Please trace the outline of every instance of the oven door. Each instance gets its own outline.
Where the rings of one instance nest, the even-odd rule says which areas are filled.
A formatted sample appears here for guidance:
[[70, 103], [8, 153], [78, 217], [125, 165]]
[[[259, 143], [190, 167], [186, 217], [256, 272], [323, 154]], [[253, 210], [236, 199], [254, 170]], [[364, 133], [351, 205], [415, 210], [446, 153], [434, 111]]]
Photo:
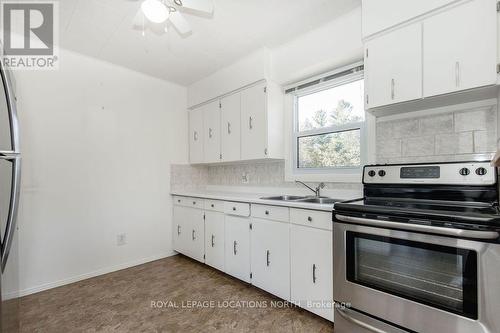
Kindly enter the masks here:
[[348, 303], [352, 308], [416, 332], [464, 333], [485, 332], [500, 332], [500, 287], [500, 245], [490, 243], [453, 238], [336, 222], [334, 226], [334, 298], [336, 302]]

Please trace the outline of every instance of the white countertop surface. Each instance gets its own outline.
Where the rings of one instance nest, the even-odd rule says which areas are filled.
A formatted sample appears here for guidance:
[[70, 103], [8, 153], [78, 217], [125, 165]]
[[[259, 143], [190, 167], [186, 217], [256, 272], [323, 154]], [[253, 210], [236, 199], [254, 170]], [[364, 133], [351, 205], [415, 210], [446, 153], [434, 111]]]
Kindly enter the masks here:
[[[333, 211], [333, 204], [320, 204], [288, 201], [270, 200], [260, 199], [263, 197], [269, 197], [274, 195], [254, 193], [230, 192], [199, 190], [177, 190], [170, 193], [174, 195], [207, 199], [248, 203], [259, 204], [297, 208], [325, 211]], [[342, 201], [343, 201], [355, 198], [337, 198]], [[283, 194], [275, 194], [277, 196]]]

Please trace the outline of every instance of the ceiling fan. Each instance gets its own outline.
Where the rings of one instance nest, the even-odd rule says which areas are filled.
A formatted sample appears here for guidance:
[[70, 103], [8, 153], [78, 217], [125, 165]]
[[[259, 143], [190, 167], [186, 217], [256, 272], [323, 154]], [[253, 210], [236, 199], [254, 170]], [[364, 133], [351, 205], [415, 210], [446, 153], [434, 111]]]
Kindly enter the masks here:
[[187, 12], [194, 15], [213, 14], [214, 7], [213, 0], [144, 0], [133, 20], [133, 25], [136, 27], [142, 27], [144, 33], [146, 23], [151, 23], [153, 27], [149, 26], [156, 31], [159, 25], [165, 33], [169, 23], [182, 35], [186, 35], [192, 32], [190, 25], [181, 12]]

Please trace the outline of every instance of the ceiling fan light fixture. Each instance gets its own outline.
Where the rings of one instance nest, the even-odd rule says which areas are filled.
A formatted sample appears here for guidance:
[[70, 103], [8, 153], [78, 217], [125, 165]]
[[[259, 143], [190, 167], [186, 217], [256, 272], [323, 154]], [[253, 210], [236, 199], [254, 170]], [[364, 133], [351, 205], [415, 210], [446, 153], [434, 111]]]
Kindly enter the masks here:
[[169, 11], [165, 5], [161, 1], [157, 0], [145, 0], [141, 5], [141, 9], [145, 16], [148, 20], [154, 23], [163, 23], [168, 19], [169, 15]]

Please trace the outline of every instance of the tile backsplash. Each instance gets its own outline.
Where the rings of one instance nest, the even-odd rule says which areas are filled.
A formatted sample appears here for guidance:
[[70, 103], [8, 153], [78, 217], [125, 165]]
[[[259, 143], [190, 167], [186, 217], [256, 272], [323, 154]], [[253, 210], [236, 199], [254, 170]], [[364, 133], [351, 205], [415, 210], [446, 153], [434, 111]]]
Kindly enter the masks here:
[[440, 162], [475, 159], [476, 158], [489, 158], [496, 149], [498, 133], [497, 106], [488, 106], [479, 108], [446, 113], [440, 113], [432, 116], [412, 117], [409, 113], [408, 118], [391, 120], [378, 119], [376, 131], [377, 157], [377, 163]]
[[[440, 112], [434, 115], [419, 116], [409, 113], [403, 118], [387, 117], [377, 119], [376, 131], [377, 163], [445, 162], [450, 161], [482, 159], [489, 159], [492, 153], [496, 150], [498, 133], [497, 106], [491, 106], [445, 113]], [[254, 162], [220, 165], [200, 166], [178, 165], [172, 165], [171, 187], [174, 191], [180, 189], [184, 190], [206, 188], [207, 186], [216, 187], [277, 188], [286, 188], [299, 187], [295, 183], [285, 181], [285, 161], [259, 161]], [[327, 188], [333, 190], [361, 190], [361, 184], [327, 183]]]

